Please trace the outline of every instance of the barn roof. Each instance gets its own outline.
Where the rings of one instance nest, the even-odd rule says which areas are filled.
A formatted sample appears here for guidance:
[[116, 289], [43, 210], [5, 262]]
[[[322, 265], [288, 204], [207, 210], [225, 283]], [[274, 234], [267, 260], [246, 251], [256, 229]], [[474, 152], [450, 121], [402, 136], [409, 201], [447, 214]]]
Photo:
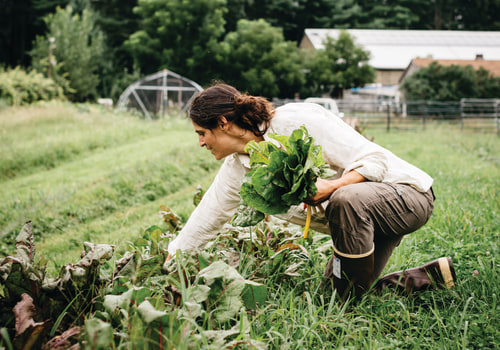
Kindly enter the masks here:
[[[345, 29], [354, 38], [356, 43], [371, 53], [370, 65], [377, 69], [395, 69], [404, 70], [412, 59], [419, 57], [424, 58], [462, 60], [472, 60], [480, 54], [486, 60], [500, 60], [500, 31], [450, 31], [428, 30], [382, 30], [360, 29]], [[299, 47], [320, 49], [325, 48], [323, 44], [328, 36], [337, 39], [342, 29], [318, 29], [308, 28]]]

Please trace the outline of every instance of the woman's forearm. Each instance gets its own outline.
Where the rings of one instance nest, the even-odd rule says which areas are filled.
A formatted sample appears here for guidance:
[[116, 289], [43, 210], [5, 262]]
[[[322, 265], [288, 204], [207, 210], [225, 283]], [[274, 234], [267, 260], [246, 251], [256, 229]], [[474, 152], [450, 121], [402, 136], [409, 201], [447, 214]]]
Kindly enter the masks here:
[[337, 179], [331, 180], [324, 179], [318, 178], [316, 185], [318, 190], [316, 194], [312, 197], [307, 200], [306, 203], [312, 205], [317, 205], [328, 199], [336, 190], [344, 186], [348, 185], [362, 182], [366, 181], [366, 178], [355, 170], [352, 170], [341, 177]]

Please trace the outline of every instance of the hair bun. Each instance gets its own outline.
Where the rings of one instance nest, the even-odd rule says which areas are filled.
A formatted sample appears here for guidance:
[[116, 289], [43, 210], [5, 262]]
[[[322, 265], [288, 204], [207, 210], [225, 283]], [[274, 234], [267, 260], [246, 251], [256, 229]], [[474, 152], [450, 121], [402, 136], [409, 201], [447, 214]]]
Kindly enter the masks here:
[[251, 109], [254, 99], [252, 96], [250, 96], [242, 94], [243, 95], [235, 96], [234, 100], [235, 106], [236, 109], [243, 112], [248, 110]]

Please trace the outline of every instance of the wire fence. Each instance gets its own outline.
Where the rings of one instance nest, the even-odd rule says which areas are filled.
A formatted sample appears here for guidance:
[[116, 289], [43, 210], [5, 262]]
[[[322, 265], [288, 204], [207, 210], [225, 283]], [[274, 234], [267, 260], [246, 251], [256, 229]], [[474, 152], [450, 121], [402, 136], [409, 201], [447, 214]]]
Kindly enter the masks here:
[[[352, 125], [356, 124], [363, 128], [383, 128], [387, 130], [396, 129], [408, 130], [418, 128], [425, 128], [428, 123], [437, 121], [457, 125], [463, 130], [468, 130], [477, 132], [494, 133], [500, 136], [500, 99], [463, 99], [459, 101], [446, 102], [428, 101], [407, 101], [398, 103], [387, 101], [362, 101], [336, 100], [339, 111], [344, 114], [344, 119]], [[272, 100], [277, 105], [294, 101], [278, 100]]]

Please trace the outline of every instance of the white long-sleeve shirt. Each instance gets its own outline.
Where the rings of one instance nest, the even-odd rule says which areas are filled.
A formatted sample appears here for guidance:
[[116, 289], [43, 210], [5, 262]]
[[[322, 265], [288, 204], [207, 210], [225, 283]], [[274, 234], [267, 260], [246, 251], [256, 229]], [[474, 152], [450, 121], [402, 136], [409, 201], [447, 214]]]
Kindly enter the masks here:
[[[275, 141], [269, 138], [268, 133], [274, 133], [288, 136], [296, 129], [303, 125], [314, 139], [315, 143], [321, 145], [324, 160], [336, 173], [336, 178], [354, 169], [370, 181], [408, 184], [423, 192], [428, 191], [434, 181], [428, 174], [398, 157], [388, 150], [368, 140], [339, 118], [319, 105], [308, 103], [291, 103], [276, 109], [268, 130], [264, 137], [266, 141]], [[248, 155], [235, 153], [225, 159], [213, 182], [179, 234], [168, 246], [169, 254], [174, 255], [176, 251], [203, 247], [218, 234], [225, 223], [229, 221], [236, 211], [240, 200], [239, 192], [244, 175], [250, 170]], [[299, 225], [305, 224], [306, 213], [302, 205], [293, 207], [285, 214], [275, 216]], [[312, 216], [311, 229], [330, 234], [326, 217], [319, 213]]]

